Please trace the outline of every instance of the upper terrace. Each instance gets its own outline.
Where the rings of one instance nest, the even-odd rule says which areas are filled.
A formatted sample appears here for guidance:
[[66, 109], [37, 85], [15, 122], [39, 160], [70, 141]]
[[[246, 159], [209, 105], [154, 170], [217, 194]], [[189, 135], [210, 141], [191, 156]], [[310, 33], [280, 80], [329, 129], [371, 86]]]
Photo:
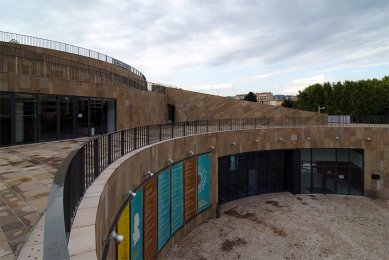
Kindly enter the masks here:
[[121, 67], [141, 77], [146, 81], [146, 78], [140, 71], [125, 63], [121, 61], [104, 54], [88, 49], [69, 44], [51, 40], [44, 39], [36, 37], [7, 32], [0, 31], [0, 41], [13, 43], [43, 48], [64, 52], [86, 57], [98, 60]]

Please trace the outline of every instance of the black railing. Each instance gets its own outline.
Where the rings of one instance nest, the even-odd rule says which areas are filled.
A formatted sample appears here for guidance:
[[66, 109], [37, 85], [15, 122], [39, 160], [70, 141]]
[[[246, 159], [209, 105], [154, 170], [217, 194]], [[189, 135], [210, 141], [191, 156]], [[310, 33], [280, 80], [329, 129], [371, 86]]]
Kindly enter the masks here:
[[[96, 137], [82, 145], [79, 149], [70, 154], [63, 165], [58, 170], [57, 175], [62, 174], [67, 174], [60, 178], [56, 177], [56, 179], [63, 180], [63, 184], [54, 185], [51, 190], [49, 196], [49, 201], [52, 201], [51, 196], [57, 196], [62, 193], [59, 189], [63, 188], [63, 207], [64, 228], [55, 230], [64, 230], [63, 234], [57, 234], [57, 237], [65, 237], [66, 241], [69, 236], [73, 220], [76, 214], [78, 206], [82, 199], [87, 189], [100, 174], [105, 169], [114, 161], [124, 155], [139, 148], [155, 143], [169, 139], [207, 133], [236, 130], [287, 127], [338, 126], [358, 126], [358, 124], [343, 123], [331, 124], [327, 124], [327, 119], [324, 115], [323, 117], [298, 117], [276, 118], [252, 118], [230, 119], [203, 120], [171, 123], [137, 127], [130, 129], [126, 129]], [[47, 259], [51, 251], [58, 246], [58, 242], [45, 239], [44, 250]], [[47, 219], [51, 214], [48, 206]], [[67, 246], [63, 245], [63, 250], [67, 250]], [[45, 229], [52, 229], [46, 225]], [[45, 223], [51, 223], [49, 220]], [[55, 223], [57, 226], [61, 223]]]
[[104, 54], [91, 50], [80, 47], [73, 45], [60, 42], [56, 41], [49, 40], [36, 37], [7, 32], [0, 31], [0, 41], [4, 42], [8, 42], [31, 46], [45, 48], [65, 52], [87, 57], [95, 59], [109, 63], [123, 68], [130, 71], [146, 80], [145, 76], [141, 72], [127, 64]]

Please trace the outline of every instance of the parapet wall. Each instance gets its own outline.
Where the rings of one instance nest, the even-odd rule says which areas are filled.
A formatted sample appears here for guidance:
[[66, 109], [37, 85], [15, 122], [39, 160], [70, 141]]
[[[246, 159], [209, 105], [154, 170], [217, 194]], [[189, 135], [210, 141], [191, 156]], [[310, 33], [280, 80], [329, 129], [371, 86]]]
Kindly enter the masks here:
[[[165, 168], [169, 158], [178, 161], [188, 158], [188, 151], [193, 151], [195, 155], [208, 152], [211, 145], [217, 147], [211, 154], [211, 188], [210, 199], [211, 207], [198, 215], [193, 220], [188, 222], [172, 237], [159, 254], [161, 256], [196, 226], [207, 219], [215, 217], [215, 211], [217, 206], [218, 182], [217, 177], [218, 157], [245, 152], [264, 150], [307, 148], [347, 148], [364, 149], [364, 191], [366, 196], [385, 198], [389, 198], [389, 128], [367, 127], [335, 127], [317, 126], [319, 127], [281, 128], [258, 129], [220, 132], [178, 138], [154, 144], [132, 152], [116, 161], [103, 172], [85, 194], [77, 213], [69, 240], [69, 250], [71, 257], [95, 256], [99, 259], [102, 257], [104, 242], [119, 210], [124, 201], [123, 195], [127, 194], [129, 190], [134, 190], [141, 185], [145, 180], [143, 173], [148, 171], [157, 172]], [[108, 259], [114, 259], [116, 255], [116, 244], [111, 241]], [[380, 174], [380, 180], [372, 180], [372, 174]], [[80, 243], [80, 241], [88, 241], [88, 243]], [[258, 139], [258, 143], [253, 141]], [[237, 145], [232, 145], [233, 141]]]

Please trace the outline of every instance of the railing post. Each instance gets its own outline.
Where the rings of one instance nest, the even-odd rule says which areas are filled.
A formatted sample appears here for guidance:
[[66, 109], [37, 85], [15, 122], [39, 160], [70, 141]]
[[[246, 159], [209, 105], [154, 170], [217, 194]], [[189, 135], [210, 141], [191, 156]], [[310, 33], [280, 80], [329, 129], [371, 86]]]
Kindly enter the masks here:
[[162, 124], [159, 124], [159, 140], [162, 141]]
[[125, 153], [124, 152], [124, 130], [122, 130], [120, 131], [121, 145], [120, 143], [121, 147], [121, 155], [122, 157]]
[[183, 122], [183, 136], [186, 136], [186, 128], [187, 122], [185, 122], [187, 121]]
[[135, 126], [134, 131], [134, 139], [133, 150], [136, 150], [137, 148], [137, 129]]
[[218, 131], [220, 131], [220, 125], [221, 123], [219, 118], [218, 123]]
[[107, 138], [108, 136], [108, 164], [109, 166], [112, 162], [112, 134], [108, 134]]
[[147, 139], [146, 140], [148, 146], [150, 143], [150, 130], [148, 125], [146, 129], [147, 133], [147, 138], [146, 136]]
[[206, 131], [208, 134], [209, 130], [209, 120], [206, 120]]
[[171, 137], [173, 140], [174, 136], [174, 123], [171, 123]]
[[195, 123], [195, 134], [198, 134], [198, 121], [193, 122]]
[[97, 177], [99, 174], [99, 144], [99, 140], [97, 137], [93, 142], [94, 155], [93, 159], [94, 163], [94, 177]]

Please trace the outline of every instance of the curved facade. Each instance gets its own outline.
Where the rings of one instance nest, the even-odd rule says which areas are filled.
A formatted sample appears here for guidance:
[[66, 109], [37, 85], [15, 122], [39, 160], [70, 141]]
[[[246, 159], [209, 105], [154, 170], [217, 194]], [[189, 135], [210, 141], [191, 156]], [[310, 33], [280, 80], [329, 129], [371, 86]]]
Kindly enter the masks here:
[[[356, 150], [361, 156], [358, 160], [360, 183], [350, 181], [347, 185], [350, 195], [353, 184], [365, 196], [389, 199], [389, 129], [387, 125], [327, 125], [327, 115], [242, 101], [165, 87], [155, 87], [152, 92], [147, 89], [148, 83], [142, 73], [115, 59], [92, 51], [92, 55], [83, 49], [74, 46], [52, 49], [19, 44], [19, 42], [0, 42], [0, 146], [82, 137], [93, 137], [86, 144], [72, 153], [58, 171], [55, 181], [62, 180], [56, 187], [53, 183], [52, 190], [60, 190], [59, 194], [77, 194], [69, 209], [63, 197], [56, 197], [63, 205], [65, 224], [59, 228], [64, 242], [70, 237], [68, 246], [53, 240], [55, 247], [45, 248], [47, 260], [59, 255], [58, 248], [66, 248], [65, 256], [116, 259], [120, 252], [125, 253], [123, 243], [119, 249], [112, 239], [112, 231], [122, 233], [118, 223], [136, 224], [138, 228], [147, 223], [152, 225], [147, 227], [148, 233], [135, 235], [137, 239], [147, 235], [146, 243], [137, 249], [145, 257], [161, 256], [200, 223], [216, 216], [216, 210], [223, 198], [223, 181], [217, 176], [222, 176], [224, 158], [231, 158], [243, 153], [275, 153], [282, 150], [292, 154], [287, 160], [291, 168], [286, 168], [282, 175], [289, 183], [284, 190], [296, 193], [316, 192], [313, 171], [317, 165], [332, 161], [337, 172], [346, 166], [346, 159], [341, 159], [341, 155], [348, 151], [347, 164], [352, 165], [351, 153]], [[180, 201], [183, 206], [181, 213], [163, 217], [163, 203], [158, 199], [182, 184], [183, 188], [174, 191], [189, 197], [166, 197], [166, 201]], [[205, 183], [209, 193], [202, 194], [198, 186], [202, 179], [193, 178], [193, 194], [187, 193], [185, 174], [192, 166], [192, 176], [199, 174], [200, 167], [209, 173], [209, 181]], [[327, 155], [315, 161], [315, 149], [333, 149], [336, 160], [327, 160]], [[140, 195], [142, 199], [138, 206], [148, 214], [136, 217], [131, 215], [131, 209]], [[241, 194], [249, 196], [249, 168], [245, 167], [242, 179], [247, 185]], [[193, 213], [185, 215], [185, 207], [189, 202], [195, 204]], [[75, 182], [66, 183], [72, 176], [82, 176]], [[327, 172], [320, 170], [323, 180], [327, 184]], [[239, 174], [239, 167], [227, 174]], [[169, 226], [169, 233], [165, 232], [162, 223]], [[54, 232], [46, 224], [46, 234]], [[128, 190], [137, 191], [138, 196], [129, 194]], [[229, 192], [227, 200], [235, 199]], [[322, 191], [328, 187], [321, 185]], [[75, 186], [83, 188], [80, 192]]]

